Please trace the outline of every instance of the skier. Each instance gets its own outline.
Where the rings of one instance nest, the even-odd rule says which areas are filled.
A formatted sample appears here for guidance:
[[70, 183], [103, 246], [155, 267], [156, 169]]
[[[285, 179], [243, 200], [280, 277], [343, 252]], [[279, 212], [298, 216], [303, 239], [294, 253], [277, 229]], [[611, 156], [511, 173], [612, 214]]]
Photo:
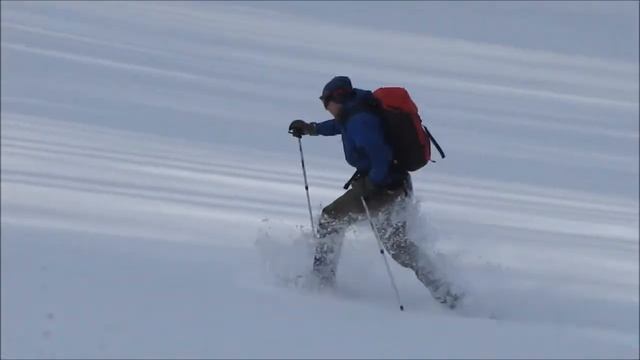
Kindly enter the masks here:
[[365, 200], [371, 214], [378, 219], [377, 230], [384, 246], [393, 259], [401, 265], [414, 271], [418, 279], [428, 288], [435, 300], [454, 308], [459, 297], [451, 292], [449, 284], [441, 278], [425, 253], [421, 251], [417, 245], [407, 237], [406, 211], [413, 194], [411, 178], [407, 171], [395, 165], [391, 146], [387, 142], [382, 120], [376, 111], [371, 107], [373, 96], [371, 91], [353, 88], [350, 79], [345, 76], [336, 76], [325, 85], [320, 98], [325, 108], [335, 118], [319, 123], [294, 120], [289, 127], [289, 132], [296, 137], [304, 135], [314, 135], [332, 136], [341, 134], [346, 161], [357, 170], [345, 187], [352, 187], [323, 210], [318, 225], [318, 239], [313, 264], [313, 273], [321, 287], [332, 286], [335, 281], [337, 263], [346, 228], [358, 221], [364, 219], [365, 213], [361, 198]]

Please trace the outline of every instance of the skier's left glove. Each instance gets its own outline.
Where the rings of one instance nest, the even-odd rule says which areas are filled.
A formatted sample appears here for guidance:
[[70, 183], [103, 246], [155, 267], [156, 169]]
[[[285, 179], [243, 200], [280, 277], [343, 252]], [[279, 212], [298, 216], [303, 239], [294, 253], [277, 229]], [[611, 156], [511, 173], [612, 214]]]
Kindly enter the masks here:
[[381, 187], [379, 187], [372, 183], [367, 176], [363, 176], [352, 182], [351, 188], [355, 192], [358, 197], [364, 197], [365, 201], [376, 194], [381, 193], [384, 189]]

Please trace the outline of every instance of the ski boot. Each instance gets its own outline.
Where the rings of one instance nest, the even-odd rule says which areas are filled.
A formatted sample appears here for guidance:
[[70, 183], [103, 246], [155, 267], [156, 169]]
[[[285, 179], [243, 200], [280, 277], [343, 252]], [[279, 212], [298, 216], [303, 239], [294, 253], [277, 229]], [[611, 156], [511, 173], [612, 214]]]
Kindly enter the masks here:
[[315, 256], [313, 265], [312, 276], [314, 284], [320, 289], [333, 288], [336, 282], [336, 275], [335, 266], [331, 266], [334, 264], [327, 264], [325, 258], [321, 256]]
[[450, 286], [446, 283], [442, 283], [434, 286], [429, 289], [434, 299], [446, 306], [450, 309], [455, 309], [458, 305], [463, 295], [452, 292]]

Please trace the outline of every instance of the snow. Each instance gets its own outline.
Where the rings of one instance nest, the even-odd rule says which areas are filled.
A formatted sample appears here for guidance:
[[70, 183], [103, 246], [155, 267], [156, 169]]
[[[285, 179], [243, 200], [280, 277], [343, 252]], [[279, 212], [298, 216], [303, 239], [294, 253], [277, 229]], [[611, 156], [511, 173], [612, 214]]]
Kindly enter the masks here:
[[[118, 2], [2, 2], [1, 189], [1, 358], [122, 358], [126, 357], [243, 358], [639, 358], [638, 3], [546, 3], [534, 8], [529, 3], [500, 3], [485, 7], [463, 3], [397, 3], [375, 2], [357, 16], [353, 3], [331, 3], [343, 12], [331, 19], [318, 3]], [[310, 266], [308, 215], [296, 140], [285, 132], [292, 118], [318, 121], [328, 118], [317, 98], [323, 84], [334, 75], [349, 75], [357, 86], [405, 85], [418, 102], [424, 117], [448, 156], [413, 175], [420, 206], [413, 236], [433, 255], [443, 272], [468, 294], [462, 307], [453, 312], [437, 304], [409, 271], [390, 263], [406, 310], [400, 313], [370, 228], [363, 223], [348, 231], [335, 292], [316, 292], [292, 286], [289, 279]], [[339, 138], [303, 138], [314, 215], [339, 194], [351, 171], [344, 161]], [[400, 19], [397, 7], [430, 20], [421, 25]], [[544, 31], [510, 31], [516, 16]], [[389, 11], [392, 20], [386, 30], [377, 25]], [[456, 17], [451, 23], [438, 20], [438, 14]]]

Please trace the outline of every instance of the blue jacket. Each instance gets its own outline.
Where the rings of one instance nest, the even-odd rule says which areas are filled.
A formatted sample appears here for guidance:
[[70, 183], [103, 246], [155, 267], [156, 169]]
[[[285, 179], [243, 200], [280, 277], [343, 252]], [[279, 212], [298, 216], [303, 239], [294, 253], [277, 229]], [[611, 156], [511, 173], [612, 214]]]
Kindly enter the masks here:
[[341, 120], [332, 119], [316, 124], [316, 131], [317, 135], [331, 136], [341, 134], [346, 161], [363, 174], [367, 174], [370, 181], [375, 185], [381, 187], [389, 185], [396, 180], [397, 174], [393, 174], [391, 170], [392, 156], [392, 150], [385, 139], [382, 121], [377, 115], [360, 107], [367, 98], [373, 96], [371, 92], [354, 88], [355, 96], [344, 104], [345, 119]]

